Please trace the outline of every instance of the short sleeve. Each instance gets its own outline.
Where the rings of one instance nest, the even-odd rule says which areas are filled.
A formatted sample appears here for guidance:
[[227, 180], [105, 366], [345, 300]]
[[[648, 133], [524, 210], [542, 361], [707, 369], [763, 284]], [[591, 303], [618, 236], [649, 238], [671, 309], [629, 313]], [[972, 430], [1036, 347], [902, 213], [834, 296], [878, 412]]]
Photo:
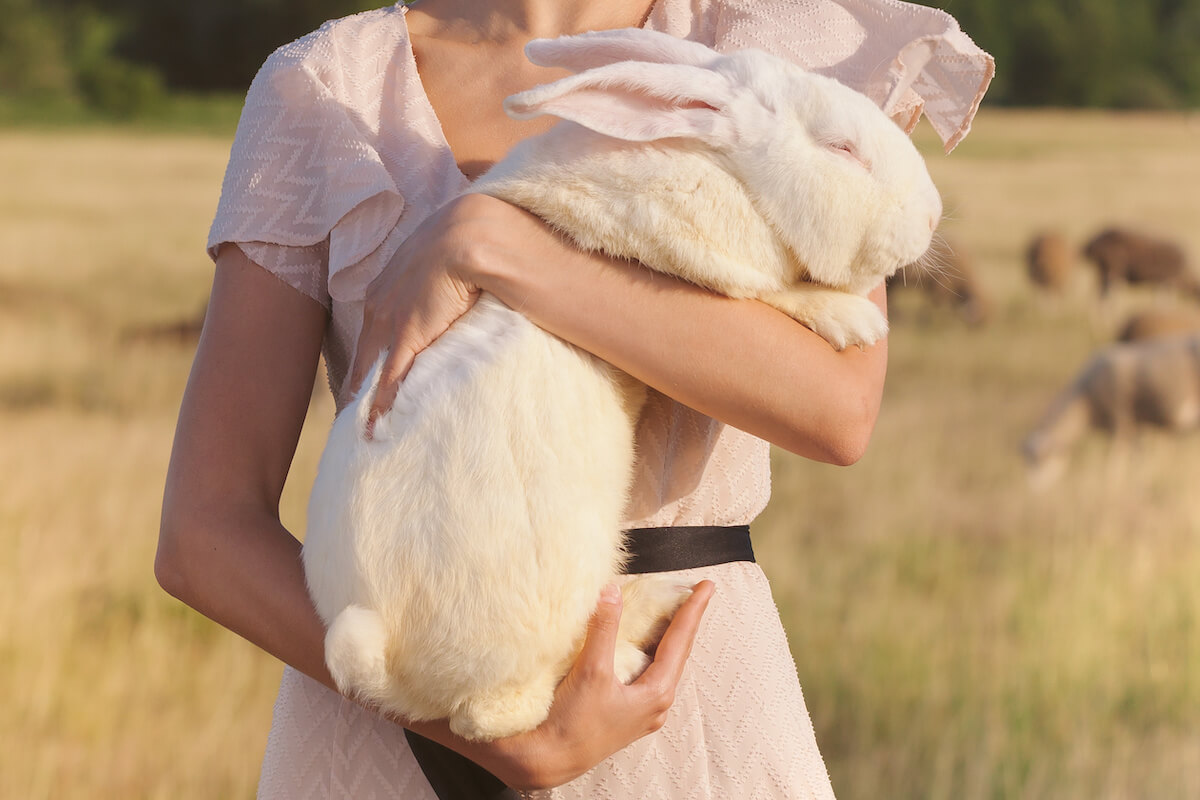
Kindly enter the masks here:
[[994, 60], [965, 34], [952, 16], [940, 10], [897, 0], [661, 0], [649, 22], [657, 29], [703, 42], [722, 52], [746, 48], [757, 48], [784, 57], [812, 71], [829, 76], [869, 96], [907, 131], [912, 131], [923, 112], [949, 152], [964, 138], [994, 73]]
[[274, 52], [261, 68], [250, 86], [233, 144], [207, 246], [211, 258], [223, 242], [236, 242], [248, 256], [294, 287], [328, 306], [330, 276], [353, 268], [377, 250], [395, 226], [406, 204], [379, 151], [379, 84], [399, 41], [395, 26], [379, 25], [383, 10], [325, 24], [321, 29]]

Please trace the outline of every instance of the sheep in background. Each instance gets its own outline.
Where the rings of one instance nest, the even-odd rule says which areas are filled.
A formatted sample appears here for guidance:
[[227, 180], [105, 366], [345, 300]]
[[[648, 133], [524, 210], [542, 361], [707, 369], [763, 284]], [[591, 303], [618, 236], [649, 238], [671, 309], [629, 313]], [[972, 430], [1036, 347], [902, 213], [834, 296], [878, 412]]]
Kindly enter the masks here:
[[1101, 295], [1106, 295], [1115, 282], [1158, 284], [1179, 289], [1200, 297], [1200, 281], [1188, 269], [1184, 252], [1178, 244], [1118, 228], [1108, 228], [1099, 233], [1086, 244], [1083, 253], [1097, 268]]
[[1066, 289], [1074, 273], [1076, 258], [1075, 252], [1061, 233], [1056, 231], [1048, 231], [1036, 235], [1031, 241], [1026, 250], [1026, 261], [1027, 273], [1031, 281], [1035, 286], [1056, 294], [1062, 294]]
[[1152, 309], [1133, 314], [1124, 324], [1116, 337], [1119, 342], [1132, 342], [1193, 332], [1200, 332], [1200, 309], [1183, 307]]
[[120, 341], [124, 344], [167, 344], [183, 346], [195, 346], [202, 331], [207, 308], [206, 303], [196, 315], [174, 321], [142, 325], [128, 328], [121, 332]]
[[1104, 348], [1091, 358], [1073, 381], [1054, 399], [1044, 417], [1023, 442], [1023, 453], [1035, 485], [1044, 484], [1056, 477], [1065, 464], [1067, 452], [1090, 429], [1108, 432], [1116, 441], [1128, 441], [1139, 426], [1154, 426], [1178, 432], [1200, 426], [1200, 337], [1199, 333], [1127, 343], [1117, 343]]

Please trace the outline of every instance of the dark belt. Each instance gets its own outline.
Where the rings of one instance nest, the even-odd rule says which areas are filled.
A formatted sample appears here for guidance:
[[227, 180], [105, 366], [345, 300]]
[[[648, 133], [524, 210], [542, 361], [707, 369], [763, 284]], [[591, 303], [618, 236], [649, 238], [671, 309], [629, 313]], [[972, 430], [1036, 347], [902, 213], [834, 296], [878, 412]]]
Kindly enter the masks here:
[[625, 569], [625, 574], [645, 574], [705, 567], [737, 561], [755, 562], [748, 525], [733, 526], [685, 526], [633, 529], [626, 531], [626, 548], [630, 556]]
[[[747, 525], [734, 526], [684, 526], [632, 529], [626, 532], [626, 547], [629, 557], [625, 570], [626, 574], [641, 574], [690, 569], [737, 561], [755, 561]], [[405, 733], [411, 750], [439, 800], [518, 800], [518, 794], [489, 772], [463, 756], [405, 728]]]

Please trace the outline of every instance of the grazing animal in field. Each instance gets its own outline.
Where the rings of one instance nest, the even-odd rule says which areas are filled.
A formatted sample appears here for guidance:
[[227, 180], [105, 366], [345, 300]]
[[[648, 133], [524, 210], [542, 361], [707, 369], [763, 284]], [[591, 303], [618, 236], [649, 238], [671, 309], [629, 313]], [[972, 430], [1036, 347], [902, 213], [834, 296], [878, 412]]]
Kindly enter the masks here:
[[[365, 434], [380, 359], [365, 387], [335, 419], [312, 492], [303, 557], [310, 594], [327, 628], [326, 662], [340, 689], [412, 720], [449, 718], [451, 730], [469, 739], [488, 740], [536, 727], [545, 718], [556, 686], [575, 657], [601, 589], [621, 572], [623, 557], [622, 518], [633, 468], [633, 429], [646, 387], [544, 331], [486, 294], [415, 360], [390, 410]], [[509, 98], [504, 107], [517, 118], [549, 113], [568, 120], [518, 146], [472, 187], [535, 212], [581, 246], [627, 257], [729, 296], [758, 298], [787, 312], [839, 347], [875, 342], [887, 332], [884, 316], [865, 294], [927, 249], [941, 213], [941, 200], [913, 143], [870, 99], [842, 85], [755, 50], [722, 55], [700, 44], [642, 30], [625, 30], [533, 41], [525, 51], [537, 63], [578, 73]], [[626, 585], [615, 673], [628, 681], [648, 663], [644, 649], [684, 597], [672, 579], [639, 578]]]
[[1035, 286], [1052, 293], [1061, 294], [1066, 290], [1074, 273], [1076, 253], [1062, 233], [1055, 231], [1048, 231], [1037, 234], [1030, 242], [1026, 250], [1026, 264], [1028, 277]]
[[1093, 263], [1097, 269], [1101, 294], [1106, 295], [1117, 282], [1133, 284], [1155, 284], [1175, 288], [1200, 297], [1200, 281], [1189, 271], [1184, 251], [1178, 244], [1120, 228], [1108, 228], [1099, 233], [1086, 244], [1083, 252], [1085, 257]]
[[173, 321], [132, 327], [123, 331], [120, 338], [123, 343], [168, 344], [194, 346], [199, 339], [207, 310], [205, 305], [196, 316]]
[[1044, 417], [1023, 442], [1023, 451], [1027, 464], [1039, 480], [1047, 479], [1061, 469], [1070, 447], [1088, 431], [1094, 429], [1104, 431], [1119, 440], [1127, 440], [1139, 426], [1155, 426], [1178, 432], [1200, 426], [1200, 333], [1108, 345], [1092, 357], [1075, 378], [1052, 402]]
[[1117, 335], [1117, 341], [1130, 342], [1200, 331], [1200, 309], [1183, 307], [1174, 308], [1152, 309], [1134, 314], [1123, 325]]
[[986, 323], [991, 311], [990, 296], [981, 279], [973, 257], [961, 243], [945, 239], [944, 253], [928, 264], [925, 259], [918, 263], [907, 265], [886, 281], [889, 295], [901, 289], [915, 288], [921, 291], [932, 305], [952, 308], [967, 322], [972, 325]]

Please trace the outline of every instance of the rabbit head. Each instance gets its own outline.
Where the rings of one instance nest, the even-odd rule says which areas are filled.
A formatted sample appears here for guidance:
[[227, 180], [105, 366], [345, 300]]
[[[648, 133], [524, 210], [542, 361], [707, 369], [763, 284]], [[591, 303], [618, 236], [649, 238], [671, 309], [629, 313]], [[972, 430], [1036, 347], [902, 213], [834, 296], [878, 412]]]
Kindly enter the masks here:
[[680, 138], [705, 146], [752, 193], [754, 205], [795, 257], [797, 278], [861, 294], [925, 253], [941, 215], [941, 200], [922, 159], [907, 135], [865, 95], [764, 52], [749, 49], [722, 55], [704, 45], [640, 28], [530, 41], [525, 52], [534, 63], [571, 69], [577, 74], [509, 97], [504, 104], [510, 116], [523, 119], [547, 113], [579, 124], [604, 135], [635, 143]]

